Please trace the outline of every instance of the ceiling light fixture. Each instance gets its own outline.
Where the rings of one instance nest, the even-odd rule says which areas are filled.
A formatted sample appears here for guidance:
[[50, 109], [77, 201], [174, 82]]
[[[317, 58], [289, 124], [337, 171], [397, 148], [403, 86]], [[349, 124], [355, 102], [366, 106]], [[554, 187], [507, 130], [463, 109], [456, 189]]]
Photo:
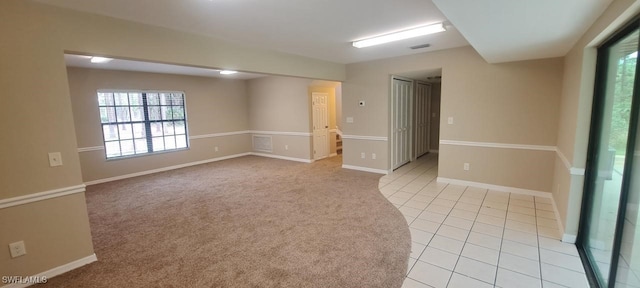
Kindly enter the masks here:
[[428, 25], [392, 33], [374, 37], [369, 38], [353, 42], [352, 45], [357, 48], [362, 48], [386, 43], [396, 41], [417, 37], [440, 32], [446, 31], [443, 23], [438, 23], [436, 24]]
[[93, 57], [91, 57], [91, 63], [105, 63], [109, 62], [113, 60], [112, 58], [108, 58], [95, 56]]
[[229, 75], [238, 73], [237, 71], [227, 70], [224, 70], [220, 71], [220, 74], [225, 75]]

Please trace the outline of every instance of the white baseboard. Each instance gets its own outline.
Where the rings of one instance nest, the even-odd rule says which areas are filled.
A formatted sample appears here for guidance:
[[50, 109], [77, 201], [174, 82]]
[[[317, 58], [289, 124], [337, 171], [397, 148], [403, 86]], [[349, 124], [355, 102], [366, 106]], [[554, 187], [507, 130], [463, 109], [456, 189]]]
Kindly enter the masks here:
[[552, 193], [548, 192], [518, 188], [514, 187], [503, 186], [477, 182], [439, 177], [438, 177], [436, 182], [465, 186], [469, 186], [492, 190], [497, 191], [528, 195], [539, 197], [550, 198], [552, 199]]
[[333, 157], [339, 155], [336, 153], [332, 153], [328, 156], [331, 157]]
[[307, 163], [311, 163], [314, 161], [310, 159], [297, 158], [284, 156], [272, 154], [262, 153], [255, 152], [251, 152], [250, 155], [265, 157], [279, 159], [293, 161]]
[[235, 158], [250, 155], [253, 153], [240, 153], [221, 157], [198, 161], [176, 165], [155, 169], [138, 172], [124, 175], [101, 179], [84, 182], [87, 186], [125, 179], [140, 176], [161, 172], [183, 168], [191, 166], [203, 164]]
[[567, 234], [563, 234], [561, 241], [566, 243], [575, 244], [577, 239], [577, 235]]
[[566, 232], [563, 223], [562, 223], [555, 199], [553, 197], [553, 193], [551, 196], [552, 207], [553, 207], [561, 237], [562, 237], [561, 241], [563, 242], [570, 243], [575, 243], [576, 241], [577, 236], [576, 235], [568, 234], [564, 233]]
[[[95, 254], [93, 254], [88, 256], [68, 263], [54, 268], [38, 274], [31, 276], [37, 279], [48, 279], [62, 274], [81, 267], [94, 262], [98, 260]], [[10, 288], [27, 287], [32, 285], [36, 283], [14, 283], [7, 285], [1, 287], [4, 288]]]
[[439, 152], [439, 150], [429, 150], [429, 154], [430, 153], [438, 154]]
[[387, 170], [377, 169], [365, 167], [349, 165], [342, 164], [342, 168], [346, 169], [355, 170], [361, 171], [374, 173], [381, 174], [388, 174], [388, 172]]

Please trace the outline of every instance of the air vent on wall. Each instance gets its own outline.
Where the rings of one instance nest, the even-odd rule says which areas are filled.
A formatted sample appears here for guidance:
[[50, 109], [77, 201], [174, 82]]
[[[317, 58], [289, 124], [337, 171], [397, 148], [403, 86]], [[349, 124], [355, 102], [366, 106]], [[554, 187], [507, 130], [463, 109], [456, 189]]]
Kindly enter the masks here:
[[272, 140], [271, 136], [253, 135], [253, 149], [254, 151], [267, 152], [272, 152]]
[[411, 46], [410, 49], [414, 49], [412, 50], [426, 48], [430, 47], [430, 44], [420, 44], [422, 45]]

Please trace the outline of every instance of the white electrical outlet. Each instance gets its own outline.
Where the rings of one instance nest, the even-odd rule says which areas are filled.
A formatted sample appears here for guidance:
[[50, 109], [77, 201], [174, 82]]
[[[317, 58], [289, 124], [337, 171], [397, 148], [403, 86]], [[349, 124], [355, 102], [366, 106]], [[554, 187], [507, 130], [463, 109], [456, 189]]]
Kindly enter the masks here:
[[465, 171], [469, 171], [470, 169], [470, 164], [468, 163], [464, 163], [463, 168]]
[[215, 146], [214, 149], [215, 152], [218, 152], [219, 151], [219, 147], [217, 146]]
[[454, 120], [453, 117], [448, 117], [448, 122], [447, 120], [448, 124], [452, 125], [450, 124], [454, 124]]
[[371, 157], [374, 161], [376, 158], [376, 154], [374, 153], [373, 152]]
[[289, 146], [287, 145], [285, 145], [285, 150], [289, 150]]
[[363, 151], [361, 154], [361, 159], [365, 159], [366, 157], [366, 155]]
[[354, 118], [352, 117], [346, 117], [346, 122], [349, 123], [354, 123]]
[[10, 254], [12, 258], [15, 258], [26, 254], [26, 250], [25, 246], [24, 241], [20, 241], [12, 243], [9, 244]]
[[52, 152], [48, 154], [49, 158], [50, 167], [61, 166], [63, 165], [62, 161], [61, 154], [60, 152]]

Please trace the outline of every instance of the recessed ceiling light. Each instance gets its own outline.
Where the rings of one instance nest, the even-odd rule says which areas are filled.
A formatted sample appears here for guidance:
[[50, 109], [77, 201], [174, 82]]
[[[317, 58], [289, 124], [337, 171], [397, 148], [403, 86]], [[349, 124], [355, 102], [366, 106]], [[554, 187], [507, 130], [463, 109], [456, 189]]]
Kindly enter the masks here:
[[224, 70], [220, 71], [220, 74], [225, 75], [229, 75], [238, 73], [237, 71], [229, 70]]
[[91, 57], [91, 63], [105, 63], [109, 62], [113, 60], [112, 58], [101, 57], [93, 56], [95, 57]]
[[373, 37], [353, 42], [352, 45], [357, 48], [367, 47], [405, 39], [417, 37], [440, 32], [446, 31], [443, 23], [438, 23], [430, 25], [404, 30], [397, 32]]

